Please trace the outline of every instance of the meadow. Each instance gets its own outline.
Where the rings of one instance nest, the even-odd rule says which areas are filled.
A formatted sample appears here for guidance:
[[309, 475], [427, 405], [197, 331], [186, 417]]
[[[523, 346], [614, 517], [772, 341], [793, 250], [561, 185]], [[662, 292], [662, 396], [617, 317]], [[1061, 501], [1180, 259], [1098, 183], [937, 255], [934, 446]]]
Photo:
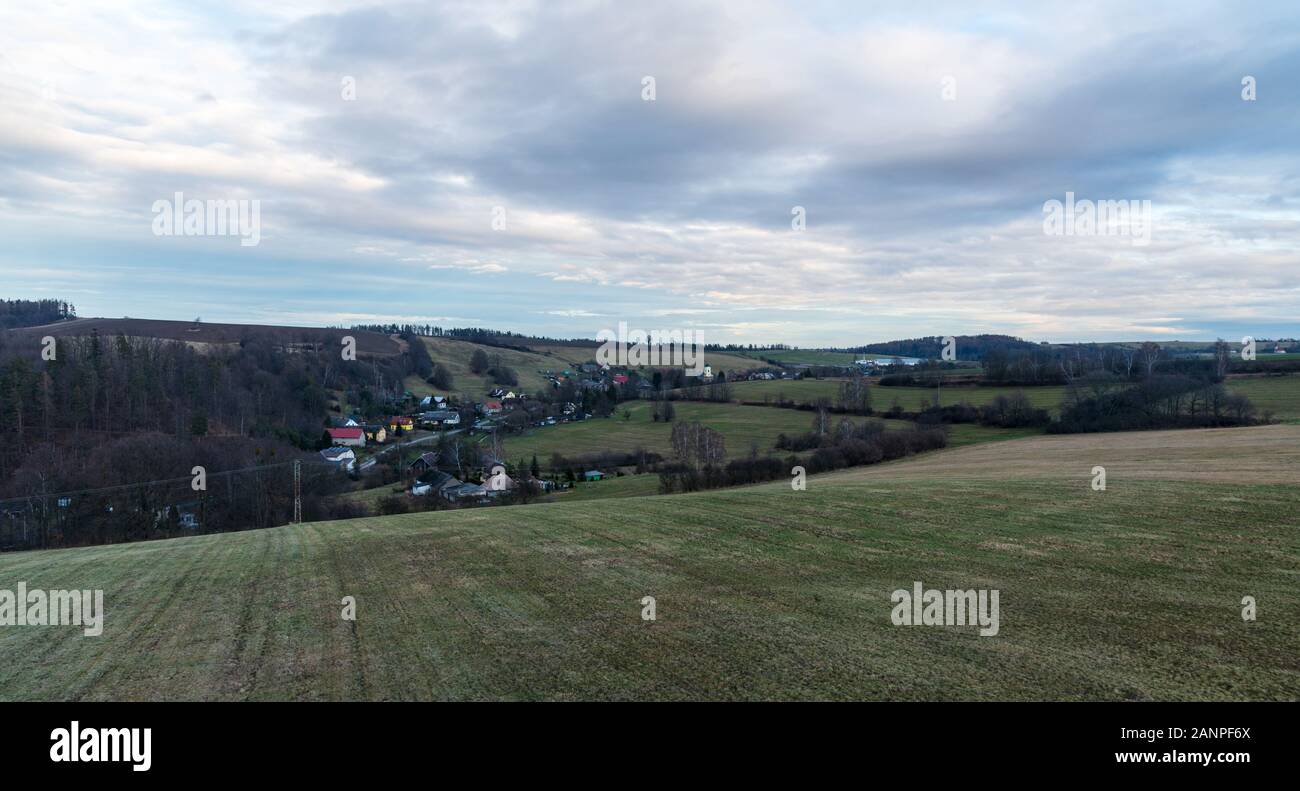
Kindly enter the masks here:
[[[529, 459], [535, 455], [544, 468], [549, 466], [551, 454], [558, 453], [569, 458], [606, 451], [629, 452], [639, 448], [666, 456], [671, 456], [671, 424], [652, 420], [653, 403], [646, 400], [623, 403], [612, 416], [532, 429], [525, 435], [507, 435], [505, 439], [505, 455], [508, 460]], [[778, 434], [794, 435], [808, 432], [812, 428], [813, 414], [807, 411], [721, 403], [675, 401], [675, 421], [698, 422], [723, 433], [729, 458], [746, 457], [754, 446], [761, 455], [774, 448]], [[887, 427], [896, 428], [910, 425], [903, 421], [886, 421]], [[857, 417], [853, 421], [861, 422], [867, 418]]]
[[[934, 404], [936, 399], [944, 406], [966, 401], [978, 406], [990, 403], [999, 395], [1010, 395], [1022, 390], [1034, 405], [1056, 413], [1066, 390], [1065, 386], [1025, 387], [981, 386], [915, 387], [883, 386], [873, 385], [870, 389], [873, 408], [879, 412], [887, 411], [896, 399], [904, 410], [911, 412], [920, 410], [924, 403]], [[799, 380], [744, 381], [731, 384], [733, 400], [749, 402], [778, 401], [784, 398], [799, 402], [809, 402], [820, 397], [829, 398], [834, 404], [843, 379], [804, 379]]]
[[[1299, 426], [1031, 438], [946, 451], [900, 462], [812, 477], [802, 493], [783, 482], [694, 494], [623, 499], [617, 504], [581, 501], [361, 519], [183, 539], [0, 555], [0, 587], [103, 589], [107, 616], [99, 638], [65, 627], [7, 627], [0, 643], [0, 699], [29, 700], [1294, 700], [1300, 696], [1300, 597], [1295, 584], [1300, 561]], [[1000, 632], [985, 638], [969, 627], [894, 626], [890, 594], [917, 581], [928, 587], [1000, 591]], [[1092, 491], [1088, 467], [1095, 461], [1111, 464], [1108, 489]], [[1260, 602], [1256, 622], [1240, 617], [1245, 594]], [[344, 596], [356, 597], [356, 620], [341, 618]], [[656, 620], [641, 619], [645, 596], [656, 598]]]
[[1230, 378], [1226, 383], [1230, 391], [1246, 395], [1261, 413], [1271, 411], [1275, 420], [1290, 423], [1300, 422], [1300, 374], [1290, 374], [1279, 376]]

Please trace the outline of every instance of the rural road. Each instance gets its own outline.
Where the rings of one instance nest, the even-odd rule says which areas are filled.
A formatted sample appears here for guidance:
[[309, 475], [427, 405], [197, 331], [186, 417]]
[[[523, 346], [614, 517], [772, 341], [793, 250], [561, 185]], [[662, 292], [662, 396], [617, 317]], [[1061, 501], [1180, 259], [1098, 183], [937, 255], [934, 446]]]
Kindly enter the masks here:
[[400, 443], [387, 446], [358, 466], [358, 471], [363, 471], [375, 465], [381, 456], [397, 449], [439, 440], [442, 436], [453, 436], [466, 430], [464, 429], [456, 429], [448, 432], [439, 432]]

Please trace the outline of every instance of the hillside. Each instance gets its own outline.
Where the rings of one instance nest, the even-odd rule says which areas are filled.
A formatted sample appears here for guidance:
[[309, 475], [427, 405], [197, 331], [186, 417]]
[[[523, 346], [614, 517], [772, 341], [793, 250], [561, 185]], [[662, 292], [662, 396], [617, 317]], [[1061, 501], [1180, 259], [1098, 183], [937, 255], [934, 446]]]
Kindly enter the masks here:
[[[506, 459], [530, 458], [536, 454], [543, 467], [548, 465], [551, 454], [556, 453], [569, 457], [605, 452], [631, 453], [638, 448], [670, 457], [672, 424], [652, 421], [653, 402], [637, 401], [621, 404], [614, 416], [533, 429], [523, 435], [505, 435]], [[778, 434], [796, 435], [809, 431], [813, 416], [805, 411], [717, 403], [673, 402], [677, 421], [689, 422], [697, 421], [722, 433], [725, 438], [728, 458], [740, 458], [748, 455], [755, 444], [762, 455], [774, 449]], [[900, 428], [908, 425], [901, 421], [886, 421], [889, 428]], [[852, 418], [857, 423], [866, 418]]]
[[[871, 389], [872, 406], [879, 411], [887, 411], [896, 399], [903, 410], [912, 411], [920, 409], [924, 403], [934, 404], [937, 396], [943, 405], [967, 402], [977, 406], [991, 403], [997, 396], [1024, 392], [1034, 406], [1057, 414], [1069, 388], [1062, 385], [1023, 387], [991, 385], [945, 385], [939, 393], [932, 387], [900, 386], [878, 386]], [[1224, 382], [1229, 391], [1247, 396], [1261, 413], [1271, 412], [1274, 419], [1283, 422], [1300, 422], [1300, 374], [1267, 376], [1231, 376]], [[820, 397], [836, 399], [843, 379], [815, 379], [735, 382], [731, 386], [732, 400], [750, 402], [777, 402], [784, 399], [808, 403]]]
[[[449, 337], [421, 337], [434, 361], [447, 366], [454, 378], [453, 391], [471, 399], [479, 399], [494, 386], [489, 377], [472, 373], [470, 363], [473, 352], [482, 349], [491, 361], [499, 355], [501, 363], [515, 371], [519, 381], [518, 388], [530, 394], [551, 386], [541, 371], [555, 371], [572, 370], [584, 363], [594, 362], [598, 347], [515, 339], [530, 351], [486, 345]], [[761, 361], [724, 353], [704, 352], [704, 359], [717, 371], [744, 370], [763, 366]], [[434, 393], [434, 387], [413, 376], [406, 383], [407, 389], [420, 396]]]
[[[23, 699], [1283, 699], [1300, 697], [1300, 595], [1296, 590], [1300, 536], [1300, 425], [1259, 428], [1032, 438], [943, 452], [903, 462], [810, 479], [805, 493], [782, 483], [688, 495], [547, 504], [354, 520], [167, 541], [0, 556], [0, 587], [103, 588], [108, 614], [101, 638], [58, 627], [12, 629], [0, 643], [0, 698]], [[919, 580], [932, 588], [994, 588], [1001, 591], [1001, 632], [990, 638], [962, 628], [897, 627], [890, 624], [890, 592]], [[1093, 464], [1108, 464], [1108, 490], [1094, 493], [1087, 485]], [[1259, 599], [1260, 620], [1245, 624], [1239, 615], [1242, 595]], [[357, 597], [357, 621], [339, 619], [341, 597]], [[657, 598], [657, 621], [642, 622], [640, 599]]]
[[358, 354], [393, 355], [402, 351], [399, 342], [383, 334], [369, 331], [287, 326], [234, 324], [123, 318], [79, 318], [58, 323], [12, 330], [13, 334], [64, 336], [87, 336], [97, 331], [102, 337], [123, 334], [132, 337], [156, 338], [205, 345], [228, 345], [256, 336], [268, 336], [286, 344], [309, 343], [340, 344], [342, 337], [349, 335], [356, 338]]

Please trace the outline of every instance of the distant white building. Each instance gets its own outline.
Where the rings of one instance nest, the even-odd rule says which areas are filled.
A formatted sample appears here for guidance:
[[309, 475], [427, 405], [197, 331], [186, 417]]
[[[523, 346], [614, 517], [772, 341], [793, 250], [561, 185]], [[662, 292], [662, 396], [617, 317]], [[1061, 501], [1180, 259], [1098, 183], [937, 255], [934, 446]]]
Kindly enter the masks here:
[[350, 471], [356, 466], [356, 457], [354, 451], [348, 447], [332, 447], [324, 450], [320, 451], [320, 455], [326, 462], [337, 465], [341, 468]]

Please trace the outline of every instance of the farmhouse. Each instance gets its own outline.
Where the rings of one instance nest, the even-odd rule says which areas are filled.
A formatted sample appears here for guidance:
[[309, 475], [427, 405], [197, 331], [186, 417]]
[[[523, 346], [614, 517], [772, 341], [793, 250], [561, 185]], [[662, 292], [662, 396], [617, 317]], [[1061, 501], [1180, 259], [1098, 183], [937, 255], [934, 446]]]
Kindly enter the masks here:
[[381, 444], [386, 441], [387, 435], [387, 430], [383, 424], [367, 424], [362, 427], [367, 439], [366, 440]]
[[406, 416], [395, 416], [390, 419], [389, 424], [389, 431], [395, 433], [400, 430], [404, 432], [410, 432], [414, 430], [415, 426], [414, 419]]
[[486, 415], [499, 414], [503, 409], [501, 401], [497, 400], [488, 400], [483, 403], [481, 409], [482, 413]]
[[345, 427], [341, 428], [330, 428], [326, 431], [336, 446], [359, 447], [363, 447], [366, 443], [366, 436], [364, 430], [358, 427]]

